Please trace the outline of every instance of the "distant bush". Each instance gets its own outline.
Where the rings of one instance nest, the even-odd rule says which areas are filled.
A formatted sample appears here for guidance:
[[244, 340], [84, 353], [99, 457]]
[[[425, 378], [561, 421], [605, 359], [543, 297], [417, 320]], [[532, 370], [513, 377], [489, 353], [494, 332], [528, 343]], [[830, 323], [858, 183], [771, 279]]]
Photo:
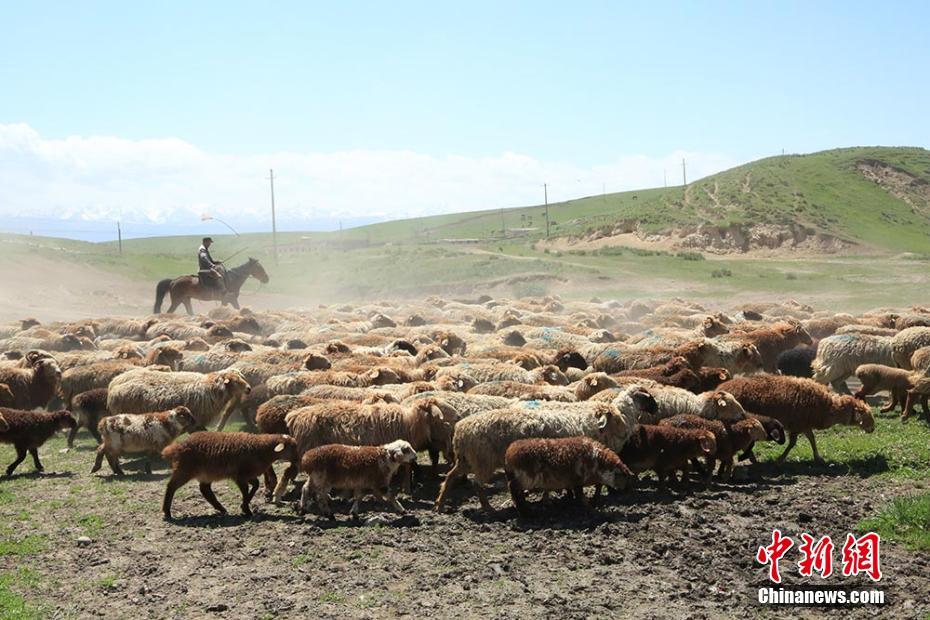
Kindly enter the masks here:
[[721, 269], [715, 270], [711, 272], [712, 278], [718, 278], [731, 277], [732, 273], [730, 269]]
[[535, 297], [543, 297], [547, 295], [549, 291], [547, 286], [541, 282], [519, 282], [512, 287], [513, 293], [516, 298]]
[[786, 279], [789, 280], [797, 280], [798, 278], [799, 277], [795, 274], [790, 272], [786, 274]]
[[699, 252], [679, 252], [676, 256], [686, 261], [702, 261], [706, 259], [703, 254]]

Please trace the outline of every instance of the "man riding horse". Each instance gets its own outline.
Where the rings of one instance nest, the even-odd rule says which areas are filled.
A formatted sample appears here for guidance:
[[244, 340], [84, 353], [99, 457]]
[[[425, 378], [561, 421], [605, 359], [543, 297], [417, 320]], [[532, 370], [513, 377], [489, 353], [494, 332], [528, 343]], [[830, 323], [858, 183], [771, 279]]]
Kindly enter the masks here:
[[198, 252], [198, 276], [200, 280], [205, 286], [215, 288], [220, 298], [224, 296], [227, 289], [225, 281], [225, 268], [222, 261], [214, 261], [209, 253], [209, 249], [213, 242], [212, 238], [204, 237]]

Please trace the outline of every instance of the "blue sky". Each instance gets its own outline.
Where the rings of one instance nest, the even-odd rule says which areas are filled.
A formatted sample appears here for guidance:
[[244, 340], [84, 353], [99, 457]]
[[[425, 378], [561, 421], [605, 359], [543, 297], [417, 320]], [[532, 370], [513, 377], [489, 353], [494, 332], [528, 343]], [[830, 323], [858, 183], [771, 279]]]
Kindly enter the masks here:
[[[37, 191], [26, 199], [0, 192], [0, 213], [23, 212], [45, 218], [47, 212], [104, 218], [129, 212], [151, 220], [160, 195], [173, 213], [224, 209], [229, 197], [206, 191], [223, 162], [215, 162], [197, 178], [182, 175], [169, 145], [182, 146], [193, 160], [233, 158], [244, 184], [260, 184], [268, 166], [282, 167], [284, 210], [298, 220], [332, 215], [390, 217], [451, 210], [505, 206], [529, 200], [545, 177], [557, 178], [557, 197], [661, 184], [661, 172], [681, 153], [694, 159], [697, 174], [782, 151], [803, 152], [862, 144], [930, 146], [930, 126], [927, 122], [930, 6], [926, 3], [802, 2], [655, 2], [287, 3], [82, 3], [0, 2], [0, 162], [33, 172], [37, 183], [68, 181], [70, 189], [88, 188], [87, 196]], [[125, 170], [87, 140], [109, 138], [136, 163]], [[323, 188], [323, 176], [370, 189], [359, 195]], [[26, 150], [66, 152], [82, 139], [80, 154], [50, 162]], [[403, 185], [402, 195], [386, 207], [372, 207], [375, 197]], [[344, 168], [377, 167], [359, 177], [332, 173], [339, 154]], [[482, 183], [496, 191], [471, 195], [461, 188]], [[178, 184], [203, 188], [189, 193], [166, 191]], [[413, 157], [414, 164], [394, 165], [398, 152]], [[625, 175], [635, 159], [643, 170]], [[160, 177], [168, 166], [178, 178]], [[144, 193], [148, 211], [136, 204]], [[104, 186], [117, 186], [109, 199]]]

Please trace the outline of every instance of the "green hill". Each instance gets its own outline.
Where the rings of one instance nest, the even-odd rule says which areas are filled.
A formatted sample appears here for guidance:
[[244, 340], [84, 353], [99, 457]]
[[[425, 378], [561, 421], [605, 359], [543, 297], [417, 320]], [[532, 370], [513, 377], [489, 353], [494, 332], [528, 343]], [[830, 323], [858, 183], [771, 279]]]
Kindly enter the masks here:
[[[591, 234], [600, 230], [609, 231], [622, 222], [627, 229], [648, 233], [693, 230], [702, 225], [724, 229], [762, 224], [803, 227], [811, 234], [821, 234], [870, 249], [930, 253], [930, 151], [921, 148], [859, 147], [820, 152], [807, 155], [787, 155], [758, 160], [683, 186], [609, 194], [550, 204], [551, 235], [559, 237]], [[514, 237], [521, 228], [529, 238], [545, 237], [545, 210], [541, 204], [527, 207], [393, 221], [356, 228], [343, 233], [346, 237], [375, 243], [500, 237], [503, 227]]]

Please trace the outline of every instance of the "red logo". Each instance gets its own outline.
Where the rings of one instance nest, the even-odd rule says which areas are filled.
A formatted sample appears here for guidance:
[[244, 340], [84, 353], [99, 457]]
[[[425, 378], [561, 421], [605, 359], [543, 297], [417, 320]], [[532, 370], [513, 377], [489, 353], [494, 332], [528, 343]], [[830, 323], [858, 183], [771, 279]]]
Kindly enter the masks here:
[[874, 581], [878, 582], [882, 578], [879, 559], [880, 551], [880, 536], [875, 533], [869, 533], [857, 538], [850, 533], [847, 538], [842, 550], [843, 563], [842, 572], [844, 576], [852, 576], [864, 572]]
[[800, 536], [804, 542], [798, 547], [803, 556], [798, 563], [800, 576], [810, 577], [815, 570], [823, 578], [829, 577], [833, 571], [833, 553], [834, 545], [830, 536], [825, 536], [815, 543], [813, 536], [803, 532]]
[[779, 570], [779, 561], [794, 544], [791, 538], [782, 536], [780, 530], [774, 529], [772, 535], [772, 544], [766, 547], [759, 547], [756, 558], [761, 565], [770, 564], [769, 575], [770, 580], [776, 583], [781, 583], [781, 576]]

